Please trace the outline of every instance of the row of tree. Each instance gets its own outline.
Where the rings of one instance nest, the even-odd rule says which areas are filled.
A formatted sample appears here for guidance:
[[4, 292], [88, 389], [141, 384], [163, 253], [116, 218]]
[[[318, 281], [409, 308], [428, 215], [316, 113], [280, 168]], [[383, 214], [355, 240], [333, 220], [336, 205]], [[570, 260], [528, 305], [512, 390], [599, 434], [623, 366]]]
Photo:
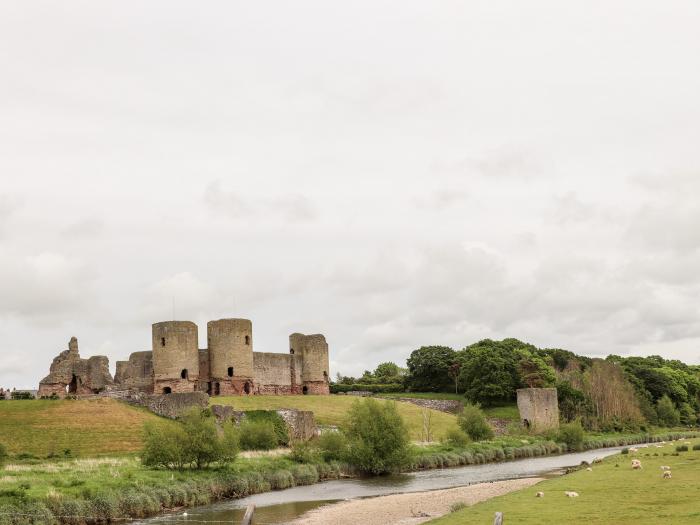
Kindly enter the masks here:
[[459, 350], [444, 346], [424, 346], [412, 352], [404, 369], [393, 363], [381, 363], [374, 372], [366, 371], [361, 378], [338, 376], [338, 382], [346, 384], [402, 384], [405, 390], [417, 392], [452, 392], [464, 395], [467, 399], [487, 406], [513, 402], [519, 387], [558, 387], [561, 418], [568, 422], [580, 418], [588, 428], [614, 429], [637, 428], [647, 423], [671, 426], [679, 424], [694, 425], [700, 413], [700, 367], [687, 365], [677, 360], [666, 360], [658, 356], [634, 357], [609, 356], [605, 359], [593, 359], [560, 349], [542, 349], [516, 339], [497, 341], [486, 339]]

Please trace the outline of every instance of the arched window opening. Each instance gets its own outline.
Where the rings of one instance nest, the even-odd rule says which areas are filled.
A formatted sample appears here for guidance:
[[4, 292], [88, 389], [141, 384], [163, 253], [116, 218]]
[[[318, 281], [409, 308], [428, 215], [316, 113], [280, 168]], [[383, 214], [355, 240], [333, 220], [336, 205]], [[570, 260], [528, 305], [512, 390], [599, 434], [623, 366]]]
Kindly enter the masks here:
[[309, 394], [308, 393], [308, 388], [307, 386], [303, 386], [302, 393], [305, 395]]
[[227, 373], [228, 377], [233, 377], [234, 373], [234, 368], [232, 367], [228, 367]]
[[188, 379], [188, 371], [187, 369], [183, 369], [181, 372], [181, 378], [184, 379]]
[[327, 371], [323, 371], [323, 376], [325, 381], [327, 382], [328, 380], [328, 375]]
[[244, 390], [245, 394], [250, 394], [251, 388], [251, 387], [250, 383], [246, 381], [244, 385]]
[[161, 339], [161, 346], [164, 347], [166, 346], [166, 340], [163, 336]]
[[290, 349], [290, 353], [292, 356], [295, 352], [293, 348]]
[[80, 382], [78, 378], [73, 373], [72, 378], [70, 383], [68, 386], [68, 393], [72, 394], [77, 393]]
[[172, 391], [171, 387], [164, 387], [163, 390], [163, 394], [168, 394], [172, 393]]
[[527, 429], [528, 429], [532, 426], [531, 425], [528, 419], [524, 419], [523, 422], [523, 426]]
[[220, 383], [218, 382], [217, 381], [214, 385], [214, 395], [220, 395]]
[[246, 345], [250, 345], [250, 337], [249, 335], [245, 335], [245, 343]]

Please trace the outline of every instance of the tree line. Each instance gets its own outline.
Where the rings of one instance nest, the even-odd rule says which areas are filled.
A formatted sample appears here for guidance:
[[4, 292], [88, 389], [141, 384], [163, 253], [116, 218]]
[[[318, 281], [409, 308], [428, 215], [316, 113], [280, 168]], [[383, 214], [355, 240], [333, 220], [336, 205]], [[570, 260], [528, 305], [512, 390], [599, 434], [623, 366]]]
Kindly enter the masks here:
[[462, 395], [469, 401], [487, 406], [515, 402], [518, 387], [554, 387], [558, 389], [560, 414], [563, 421], [581, 420], [587, 428], [595, 430], [623, 430], [638, 429], [649, 424], [665, 426], [695, 425], [700, 414], [700, 366], [688, 365], [677, 360], [667, 360], [659, 356], [639, 357], [626, 357], [611, 355], [604, 359], [586, 357], [561, 349], [540, 348], [513, 338], [498, 341], [486, 339], [458, 350], [445, 346], [422, 346], [411, 353], [404, 368], [390, 362], [381, 364], [373, 371], [367, 371], [359, 378], [338, 375], [336, 385], [373, 386], [378, 392], [381, 385], [392, 385], [394, 391], [421, 392], [450, 392]]

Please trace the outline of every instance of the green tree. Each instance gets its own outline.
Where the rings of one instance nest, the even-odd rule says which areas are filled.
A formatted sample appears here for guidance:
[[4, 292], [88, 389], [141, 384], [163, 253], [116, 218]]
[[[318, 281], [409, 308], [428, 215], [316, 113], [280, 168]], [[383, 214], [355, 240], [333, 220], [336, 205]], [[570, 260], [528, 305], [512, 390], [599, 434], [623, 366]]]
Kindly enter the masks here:
[[349, 445], [347, 449], [347, 461], [364, 472], [374, 474], [383, 474], [399, 470], [407, 461], [409, 457], [409, 441], [408, 434], [405, 424], [398, 411], [394, 402], [379, 402], [373, 399], [369, 398], [364, 400], [356, 400], [351, 407], [348, 414], [347, 427], [345, 432]]
[[458, 423], [460, 427], [472, 440], [477, 441], [491, 439], [494, 435], [492, 428], [488, 423], [479, 405], [475, 404], [467, 403], [458, 417]]
[[466, 348], [462, 352], [462, 364], [458, 381], [467, 398], [474, 402], [478, 402], [489, 405], [514, 399], [516, 389], [519, 385], [519, 379], [517, 367], [518, 360], [515, 352], [511, 349], [492, 341], [486, 340]]
[[172, 469], [182, 469], [191, 462], [186, 452], [188, 437], [182, 425], [166, 425], [161, 422], [147, 422], [144, 426], [144, 447], [141, 453], [141, 459], [143, 466]]
[[455, 361], [455, 351], [451, 348], [444, 346], [425, 346], [413, 351], [407, 361], [408, 373], [406, 380], [406, 384], [410, 390], [418, 392], [420, 391], [431, 392], [441, 392], [451, 390], [451, 386], [452, 382], [448, 373], [450, 365]]
[[680, 414], [670, 397], [668, 395], [664, 395], [657, 401], [657, 415], [659, 423], [671, 427], [678, 426], [680, 423]]
[[392, 362], [384, 362], [377, 366], [373, 374], [377, 382], [381, 384], [396, 383], [401, 383], [403, 379], [403, 371], [399, 366]]

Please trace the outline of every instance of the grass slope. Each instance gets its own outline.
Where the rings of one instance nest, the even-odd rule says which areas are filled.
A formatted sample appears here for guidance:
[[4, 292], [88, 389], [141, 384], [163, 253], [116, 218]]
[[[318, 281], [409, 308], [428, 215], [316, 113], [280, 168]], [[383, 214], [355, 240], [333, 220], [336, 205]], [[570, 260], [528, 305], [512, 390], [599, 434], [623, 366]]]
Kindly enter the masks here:
[[141, 449], [141, 436], [144, 422], [160, 418], [144, 409], [136, 408], [117, 401], [105, 399], [94, 400], [40, 400], [0, 401], [0, 439], [7, 447], [10, 454], [29, 453], [42, 457], [51, 453], [62, 454], [65, 449], [70, 449], [73, 455], [87, 456], [128, 453]]
[[[219, 397], [210, 399], [211, 404], [224, 404], [233, 406], [237, 410], [270, 410], [288, 408], [313, 411], [317, 423], [324, 425], [342, 425], [344, 421], [349, 408], [357, 399], [356, 397], [335, 395], [325, 396], [261, 396], [239, 397]], [[423, 408], [407, 403], [397, 403], [398, 408], [408, 427], [411, 439], [420, 440], [423, 426]], [[434, 439], [442, 437], [449, 428], [456, 427], [456, 420], [455, 416], [438, 411], [430, 410], [432, 417], [431, 425]]]
[[[641, 448], [637, 454], [617, 455], [608, 458], [601, 464], [592, 466], [592, 473], [584, 470], [565, 476], [542, 482], [531, 488], [487, 501], [430, 522], [431, 525], [463, 525], [492, 523], [495, 512], [504, 512], [504, 522], [522, 525], [537, 525], [545, 523], [561, 523], [599, 525], [614, 523], [618, 525], [652, 525], [663, 523], [678, 525], [700, 523], [700, 507], [697, 502], [697, 496], [700, 492], [700, 451], [681, 452], [679, 456], [671, 456], [678, 442], [659, 448], [652, 445], [648, 448]], [[672, 479], [663, 479], [660, 465], [669, 465], [672, 471]], [[634, 472], [631, 467], [631, 458], [641, 459], [643, 470]], [[563, 491], [574, 491], [579, 493], [579, 498], [567, 498]], [[537, 491], [545, 492], [544, 498], [534, 498]], [[700, 442], [697, 438], [692, 444]]]

